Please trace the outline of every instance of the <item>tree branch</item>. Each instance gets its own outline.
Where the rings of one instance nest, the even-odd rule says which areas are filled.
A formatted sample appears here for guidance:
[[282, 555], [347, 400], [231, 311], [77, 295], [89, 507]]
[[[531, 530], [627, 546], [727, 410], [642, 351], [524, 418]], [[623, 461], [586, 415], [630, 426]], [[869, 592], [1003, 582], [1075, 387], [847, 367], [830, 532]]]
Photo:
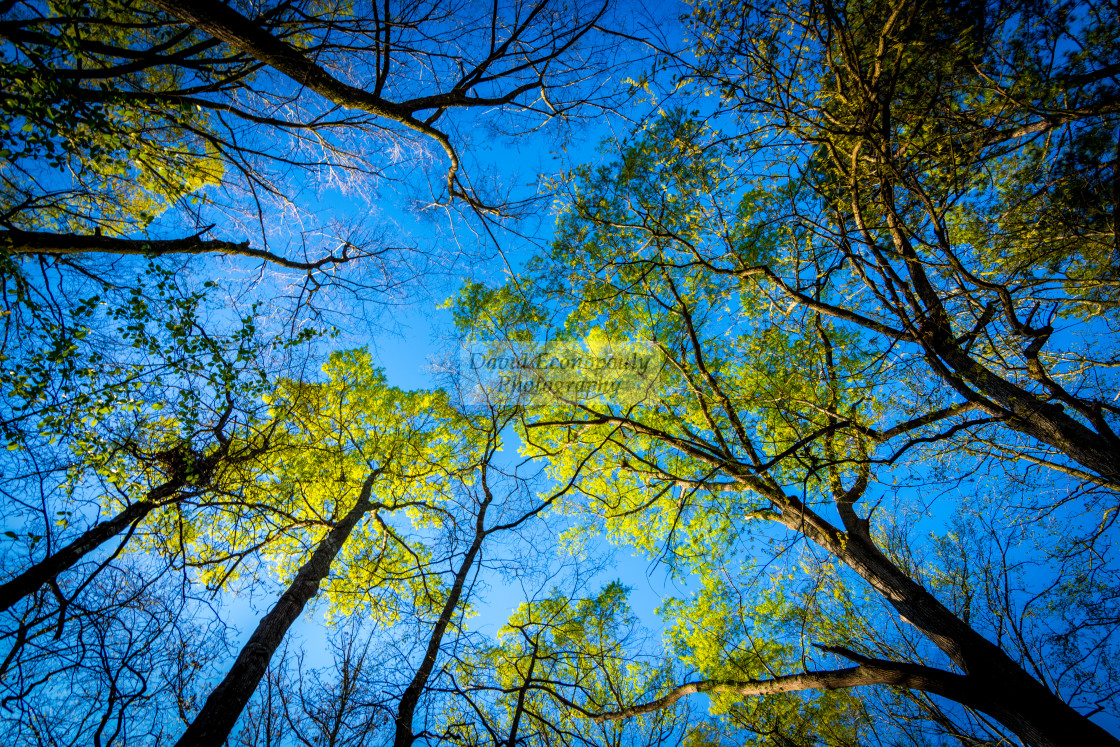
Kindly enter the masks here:
[[[702, 693], [723, 693], [744, 696], [757, 696], [809, 690], [831, 690], [872, 685], [885, 685], [934, 693], [967, 705], [976, 705], [980, 700], [967, 676], [915, 664], [894, 662], [860, 656], [861, 662], [858, 666], [836, 670], [813, 671], [763, 680], [704, 680], [680, 685], [661, 698], [612, 712], [597, 714], [590, 717], [597, 723], [622, 719], [653, 712], [669, 707], [687, 695]], [[818, 647], [833, 653], [840, 653], [832, 647]], [[844, 656], [852, 659], [851, 652], [845, 650]]]
[[486, 98], [473, 102], [463, 98], [461, 92], [452, 91], [438, 96], [423, 97], [418, 104], [406, 105], [388, 101], [377, 95], [339, 80], [309, 59], [300, 51], [274, 36], [229, 6], [214, 0], [151, 0], [153, 5], [181, 20], [205, 31], [218, 39], [266, 64], [306, 88], [343, 107], [361, 110], [398, 123], [436, 140], [444, 150], [450, 161], [447, 177], [449, 195], [463, 199], [480, 210], [493, 210], [455, 187], [460, 159], [446, 134], [412, 115], [420, 108], [451, 106], [486, 105]]
[[290, 269], [311, 272], [324, 266], [347, 262], [349, 258], [330, 255], [314, 262], [300, 262], [287, 259], [268, 251], [250, 248], [249, 242], [234, 242], [201, 239], [201, 234], [180, 239], [162, 240], [128, 239], [96, 235], [63, 234], [10, 230], [0, 232], [0, 252], [11, 254], [54, 254], [58, 255], [103, 252], [111, 254], [132, 255], [157, 255], [214, 253], [243, 256], [259, 259]]

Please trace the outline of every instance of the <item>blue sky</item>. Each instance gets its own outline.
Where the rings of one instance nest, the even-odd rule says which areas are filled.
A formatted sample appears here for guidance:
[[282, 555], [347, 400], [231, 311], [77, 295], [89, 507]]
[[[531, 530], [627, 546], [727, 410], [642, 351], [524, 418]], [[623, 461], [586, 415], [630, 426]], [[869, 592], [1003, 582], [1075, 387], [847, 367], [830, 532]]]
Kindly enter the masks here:
[[[330, 312], [322, 318], [340, 329], [339, 338], [321, 343], [322, 348], [368, 346], [393, 385], [412, 390], [440, 385], [440, 375], [431, 369], [432, 360], [455, 355], [450, 312], [439, 307], [467, 279], [501, 284], [535, 252], [547, 247], [554, 233], [553, 201], [541, 188], [542, 181], [579, 164], [599, 164], [613, 157], [598, 148], [603, 139], [626, 134], [633, 123], [654, 113], [648, 102], [638, 98], [616, 112], [576, 127], [563, 147], [547, 132], [511, 140], [473, 127], [469, 117], [462, 120], [456, 135], [461, 138], [464, 163], [476, 185], [495, 184], [512, 195], [544, 195], [522, 221], [504, 226], [483, 223], [475, 216], [430, 207], [418, 213], [418, 201], [439, 188], [445, 164], [440, 150], [422, 139], [381, 178], [349, 185], [345, 179], [318, 183], [302, 174], [288, 175], [292, 202], [302, 210], [285, 210], [282, 198], [268, 203], [276, 209], [263, 228], [279, 252], [298, 251], [301, 231], [311, 235], [311, 255], [323, 248], [315, 244], [333, 221], [361, 224], [370, 243], [407, 247], [395, 269], [403, 278], [412, 268], [424, 276], [383, 297], [372, 292], [356, 310], [343, 308], [349, 299], [344, 290], [324, 291], [320, 297]], [[668, 595], [685, 596], [693, 591], [688, 582], [670, 579], [665, 568], [622, 547], [616, 550], [612, 562], [589, 578], [583, 587], [586, 594], [615, 579], [632, 589], [630, 602], [643, 622], [656, 631], [661, 623], [653, 611]], [[893, 504], [903, 505], [912, 537], [944, 532], [957, 501], [968, 499], [966, 487], [957, 494], [947, 488], [934, 499], [921, 493], [920, 489], [879, 487], [886, 514]], [[489, 570], [480, 575], [489, 589], [474, 602], [478, 615], [469, 623], [474, 630], [493, 636], [526, 593], [547, 591], [535, 577], [524, 587]], [[252, 287], [262, 271], [267, 279], [256, 288], [271, 288], [278, 299], [286, 292], [285, 279], [271, 277], [269, 269], [243, 260], [207, 258], [184, 265], [192, 272], [223, 268], [222, 281], [229, 290]], [[212, 234], [227, 240], [254, 239], [253, 214], [235, 215], [234, 197], [214, 209], [213, 218], [226, 218]], [[275, 584], [265, 584], [250, 601], [233, 601], [228, 609], [245, 633], [274, 600]], [[312, 653], [310, 661], [324, 652], [321, 608], [297, 626]], [[662, 32], [672, 40], [684, 32], [672, 19], [687, 9], [683, 4], [663, 3], [652, 9], [662, 16]], [[512, 463], [519, 448], [511, 431], [502, 463]], [[159, 228], [170, 231], [189, 223], [169, 214]], [[638, 64], [617, 71], [612, 83], [643, 71]], [[544, 522], [552, 532], [564, 526], [563, 519], [550, 517]], [[276, 301], [275, 320], [285, 322], [283, 301]], [[1014, 548], [1027, 559], [1032, 547]]]

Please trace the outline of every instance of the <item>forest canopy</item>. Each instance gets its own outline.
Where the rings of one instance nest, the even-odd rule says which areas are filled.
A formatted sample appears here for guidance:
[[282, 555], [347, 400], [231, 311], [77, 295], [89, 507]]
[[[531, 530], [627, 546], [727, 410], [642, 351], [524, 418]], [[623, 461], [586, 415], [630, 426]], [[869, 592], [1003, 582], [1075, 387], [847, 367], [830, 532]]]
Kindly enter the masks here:
[[387, 3], [0, 0], [0, 732], [13, 744], [609, 746], [1120, 745], [1120, 569], [1114, 550], [1120, 505], [1120, 10], [1115, 3], [1047, 0], [617, 3], [612, 0]]

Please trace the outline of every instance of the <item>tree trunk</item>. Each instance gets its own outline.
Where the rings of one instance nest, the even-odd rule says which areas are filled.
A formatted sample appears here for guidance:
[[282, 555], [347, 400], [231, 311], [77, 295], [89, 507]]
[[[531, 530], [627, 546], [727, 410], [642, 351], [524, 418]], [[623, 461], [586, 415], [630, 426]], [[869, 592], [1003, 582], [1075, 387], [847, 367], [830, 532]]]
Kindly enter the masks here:
[[[1012, 415], [1006, 421], [1008, 426], [1060, 451], [1101, 478], [1115, 488], [1120, 488], [1120, 450], [1109, 432], [1098, 433], [1066, 413], [1061, 406], [1047, 401], [986, 369], [949, 340], [948, 332], [940, 331], [934, 335], [929, 335], [927, 357], [936, 366], [939, 361], [980, 393]], [[966, 393], [965, 387], [956, 386], [958, 392]], [[954, 376], [942, 376], [952, 384]]]
[[332, 562], [360, 519], [374, 507], [369, 497], [378, 472], [374, 472], [366, 480], [356, 504], [344, 518], [321, 540], [309, 560], [301, 567], [293, 581], [268, 614], [263, 617], [222, 682], [212, 691], [202, 709], [177, 743], [175, 747], [221, 747], [231, 733], [247, 703], [267, 670], [270, 659], [282, 642], [288, 630], [301, 613], [307, 602], [317, 594], [320, 582], [328, 576]]
[[[1100, 415], [1096, 420], [1097, 432], [1066, 413], [1062, 406], [1051, 403], [993, 372], [973, 359], [955, 340], [949, 315], [910, 242], [898, 227], [892, 224], [895, 247], [906, 258], [909, 275], [918, 296], [927, 309], [927, 319], [919, 328], [919, 339], [925, 349], [925, 356], [937, 375], [968, 400], [976, 402], [993, 416], [1005, 416], [1009, 427], [1057, 449], [1096, 474], [1113, 487], [1120, 488], [1120, 442]], [[893, 211], [893, 202], [888, 202], [888, 208]]]
[[75, 564], [83, 557], [122, 532], [125, 528], [143, 520], [151, 511], [163, 504], [164, 500], [183, 487], [184, 481], [177, 479], [163, 484], [149, 491], [145, 499], [131, 505], [112, 518], [96, 525], [82, 534], [78, 539], [56, 552], [48, 556], [14, 578], [0, 586], [0, 612], [8, 609], [52, 579]]
[[866, 539], [849, 533], [842, 548], [830, 548], [840, 559], [885, 596], [906, 622], [912, 624], [938, 646], [964, 673], [972, 686], [952, 699], [988, 713], [1006, 727], [1034, 747], [1120, 746], [1120, 740], [1078, 712], [1029, 674], [1004, 651], [979, 634], [955, 615], [924, 588], [899, 569]]
[[475, 534], [471, 545], [456, 576], [440, 616], [429, 638], [429, 643], [423, 659], [413, 679], [402, 695], [398, 708], [395, 729], [394, 747], [411, 747], [414, 741], [413, 720], [416, 707], [434, 667], [442, 642], [443, 637], [458, 605], [465, 583], [486, 535], [485, 516], [492, 497], [486, 488], [486, 498], [480, 506], [476, 519]]

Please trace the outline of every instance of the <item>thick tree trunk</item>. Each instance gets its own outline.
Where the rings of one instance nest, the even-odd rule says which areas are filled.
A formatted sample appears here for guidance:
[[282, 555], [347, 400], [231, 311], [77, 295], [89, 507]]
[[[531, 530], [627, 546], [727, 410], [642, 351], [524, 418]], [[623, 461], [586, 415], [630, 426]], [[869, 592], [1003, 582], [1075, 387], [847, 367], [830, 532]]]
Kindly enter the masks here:
[[865, 538], [849, 534], [843, 547], [836, 555], [881, 593], [902, 616], [930, 639], [964, 672], [970, 685], [958, 694], [946, 693], [947, 697], [986, 712], [1033, 747], [1072, 747], [1120, 745], [1120, 740], [1078, 712], [1029, 674], [1001, 649], [979, 634], [955, 615], [924, 588], [899, 569]]
[[78, 562], [83, 557], [122, 532], [125, 528], [143, 520], [149, 513], [184, 486], [183, 480], [174, 480], [150, 490], [144, 500], [134, 503], [112, 518], [98, 524], [85, 532], [75, 541], [40, 561], [19, 575], [0, 586], [0, 612], [8, 609], [52, 579]]
[[368, 477], [354, 507], [320, 542], [309, 560], [301, 567], [293, 581], [268, 614], [262, 619], [223, 680], [210, 694], [202, 709], [177, 743], [177, 747], [221, 747], [232, 731], [250, 698], [267, 670], [271, 658], [282, 642], [288, 630], [301, 613], [307, 602], [317, 594], [320, 583], [328, 576], [332, 562], [356, 525], [374, 507], [370, 498], [377, 471]]
[[875, 545], [869, 534], [867, 520], [858, 518], [850, 508], [841, 512], [847, 532], [839, 530], [797, 499], [745, 472], [735, 475], [739, 483], [756, 490], [782, 508], [776, 519], [791, 531], [804, 535], [844, 563], [887, 599], [904, 620], [922, 632], [964, 672], [964, 678], [956, 683], [948, 680], [933, 692], [988, 714], [1033, 747], [1081, 747], [1086, 744], [1120, 747], [1120, 740], [1076, 710], [1024, 670], [1006, 652], [980, 635], [889, 559]]
[[[671, 439], [667, 441], [683, 452], [725, 470], [742, 487], [769, 499], [779, 512], [768, 511], [767, 515], [793, 532], [805, 536], [853, 570], [888, 600], [904, 619], [926, 635], [965, 673], [967, 684], [938, 694], [987, 713], [1034, 747], [1080, 747], [1087, 744], [1120, 747], [1120, 740], [1081, 714], [1037, 680], [1002, 650], [962, 621], [916, 581], [901, 570], [875, 546], [868, 532], [868, 521], [855, 515], [853, 508], [838, 501], [837, 507], [848, 531], [839, 530], [798, 499], [754, 474], [752, 469], [731, 460], [721, 462], [688, 443]], [[641, 433], [641, 426], [625, 420], [624, 424]]]

